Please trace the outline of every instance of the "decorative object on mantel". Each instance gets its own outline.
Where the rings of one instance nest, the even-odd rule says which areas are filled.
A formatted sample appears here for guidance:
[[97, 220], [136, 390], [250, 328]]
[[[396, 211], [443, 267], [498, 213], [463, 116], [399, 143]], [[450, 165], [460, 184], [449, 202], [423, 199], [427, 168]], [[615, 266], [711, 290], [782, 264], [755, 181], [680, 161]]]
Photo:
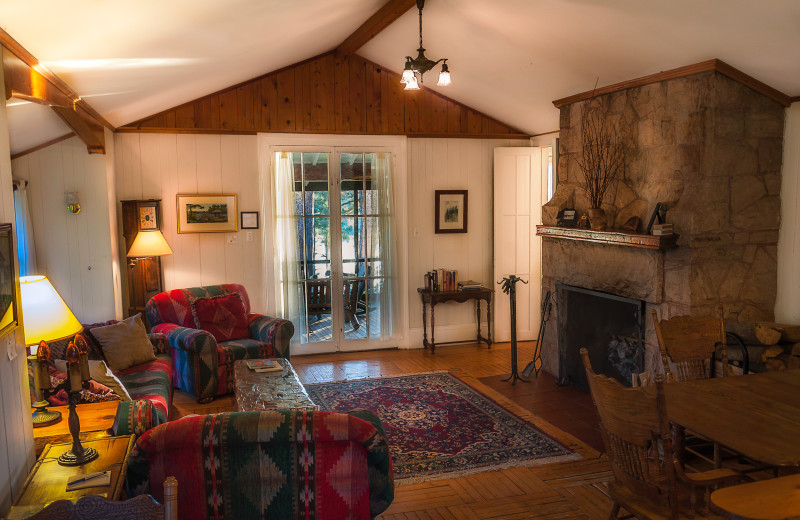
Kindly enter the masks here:
[[589, 214], [592, 230], [602, 230], [606, 228], [606, 217], [602, 205], [606, 193], [616, 179], [624, 173], [625, 144], [618, 132], [618, 125], [609, 119], [611, 104], [608, 98], [593, 97], [583, 105], [581, 117], [581, 151], [576, 161], [583, 175], [580, 185], [586, 192], [590, 203]]
[[562, 208], [557, 215], [557, 225], [563, 227], [576, 227], [577, 218], [577, 214], [575, 208]]
[[446, 57], [435, 61], [427, 58], [424, 53], [422, 34], [422, 11], [424, 6], [425, 0], [418, 0], [416, 1], [419, 12], [419, 45], [417, 58], [406, 56], [406, 61], [402, 76], [401, 83], [405, 84], [404, 90], [419, 90], [419, 83], [423, 83], [423, 74], [431, 69], [439, 63], [443, 62], [442, 67], [437, 84], [439, 86], [448, 86], [452, 83]]

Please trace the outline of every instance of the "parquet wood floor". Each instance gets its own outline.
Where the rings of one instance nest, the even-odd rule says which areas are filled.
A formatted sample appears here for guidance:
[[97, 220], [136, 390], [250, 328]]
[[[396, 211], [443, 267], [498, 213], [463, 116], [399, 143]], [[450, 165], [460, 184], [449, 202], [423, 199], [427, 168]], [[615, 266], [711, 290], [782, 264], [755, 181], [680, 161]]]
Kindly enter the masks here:
[[[508, 408], [536, 424], [582, 455], [582, 460], [549, 465], [514, 468], [410, 485], [397, 485], [394, 503], [380, 518], [386, 520], [459, 519], [555, 519], [598, 520], [608, 518], [611, 502], [606, 493], [606, 482], [612, 478], [608, 462], [592, 445], [598, 446], [595, 412], [588, 395], [573, 388], [558, 388], [553, 377], [543, 373], [531, 383], [518, 383], [513, 387], [499, 380], [510, 371], [510, 344], [494, 344], [491, 349], [473, 344], [441, 347], [435, 354], [422, 350], [394, 350], [344, 353], [307, 356], [293, 355], [292, 362], [303, 384], [444, 370], [451, 371]], [[221, 397], [202, 406], [186, 394], [176, 390], [172, 419], [191, 413], [211, 413], [235, 410], [232, 396]], [[531, 358], [534, 342], [519, 344], [520, 372]], [[559, 430], [555, 426], [573, 433], [579, 440]]]

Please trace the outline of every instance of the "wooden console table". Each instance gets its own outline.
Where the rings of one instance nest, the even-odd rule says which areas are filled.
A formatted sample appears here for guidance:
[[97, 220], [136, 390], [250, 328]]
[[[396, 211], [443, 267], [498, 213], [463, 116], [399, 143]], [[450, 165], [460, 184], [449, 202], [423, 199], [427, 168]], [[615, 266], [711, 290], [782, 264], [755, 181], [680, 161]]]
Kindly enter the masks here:
[[[482, 288], [478, 290], [462, 291], [432, 291], [422, 288], [417, 288], [421, 297], [423, 306], [423, 344], [426, 349], [430, 348], [432, 353], [435, 352], [436, 343], [434, 338], [435, 324], [435, 304], [446, 302], [457, 302], [462, 303], [471, 300], [476, 300], [477, 326], [477, 343], [484, 342], [491, 348], [491, 301], [494, 290], [486, 288]], [[481, 336], [481, 300], [486, 301], [487, 317], [488, 339]], [[427, 337], [427, 308], [430, 304], [431, 339], [429, 343]], [[467, 340], [459, 341], [440, 342], [439, 345], [459, 343], [463, 343]]]

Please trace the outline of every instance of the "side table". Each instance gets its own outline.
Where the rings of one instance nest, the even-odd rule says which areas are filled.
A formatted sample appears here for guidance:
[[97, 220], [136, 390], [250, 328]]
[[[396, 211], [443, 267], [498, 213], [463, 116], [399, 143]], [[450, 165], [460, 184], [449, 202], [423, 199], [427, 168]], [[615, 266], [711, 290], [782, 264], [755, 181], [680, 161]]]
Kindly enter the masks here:
[[[76, 407], [80, 420], [81, 429], [80, 436], [81, 442], [109, 437], [108, 431], [113, 425], [116, 415], [119, 401], [109, 401], [107, 402], [80, 404]], [[72, 437], [69, 431], [68, 420], [69, 415], [68, 406], [49, 407], [48, 410], [60, 411], [62, 415], [62, 420], [55, 424], [33, 429], [35, 451], [36, 457], [40, 455], [47, 444], [71, 441]]]
[[[490, 349], [492, 344], [491, 333], [491, 304], [493, 289], [483, 288], [478, 290], [460, 291], [432, 291], [422, 288], [416, 289], [421, 296], [423, 307], [423, 344], [426, 349], [430, 348], [432, 353], [435, 352], [436, 343], [434, 338], [435, 328], [435, 304], [446, 302], [464, 302], [472, 300], [476, 300], [477, 326], [477, 343], [485, 342]], [[487, 338], [483, 338], [481, 334], [481, 300], [486, 301], [487, 315]], [[430, 304], [431, 336], [430, 343], [427, 338], [427, 308]], [[440, 345], [458, 343], [464, 343], [464, 341], [439, 342]]]
[[[80, 466], [62, 466], [57, 463], [58, 456], [72, 449], [72, 443], [48, 444], [31, 471], [25, 483], [21, 494], [8, 514], [8, 520], [27, 517], [40, 510], [53, 501], [64, 499], [74, 501], [86, 495], [98, 495], [114, 501], [119, 500], [127, 470], [128, 457], [134, 443], [134, 435], [113, 437], [83, 442], [84, 447], [94, 447], [99, 453], [99, 458]], [[83, 474], [89, 474], [108, 470], [112, 471], [109, 485], [90, 487], [68, 492], [66, 488], [68, 478]]]

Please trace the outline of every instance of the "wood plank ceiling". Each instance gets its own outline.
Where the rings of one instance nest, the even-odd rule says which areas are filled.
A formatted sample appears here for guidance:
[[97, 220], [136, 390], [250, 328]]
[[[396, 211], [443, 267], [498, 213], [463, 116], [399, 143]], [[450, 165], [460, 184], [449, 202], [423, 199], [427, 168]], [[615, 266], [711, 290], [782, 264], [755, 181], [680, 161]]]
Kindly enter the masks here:
[[239, 133], [274, 132], [299, 133], [400, 134], [417, 137], [525, 138], [527, 134], [466, 106], [424, 88], [418, 91], [404, 91], [400, 76], [358, 56], [330, 52], [195, 100], [117, 129], [121, 132], [184, 132]]

